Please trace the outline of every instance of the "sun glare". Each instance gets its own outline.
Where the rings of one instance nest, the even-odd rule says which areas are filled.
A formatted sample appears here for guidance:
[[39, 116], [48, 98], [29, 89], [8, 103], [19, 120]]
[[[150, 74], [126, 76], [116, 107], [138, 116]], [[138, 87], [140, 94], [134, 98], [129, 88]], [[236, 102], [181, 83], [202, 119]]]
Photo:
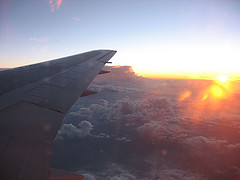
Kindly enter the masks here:
[[212, 85], [211, 88], [211, 92], [213, 96], [213, 97], [218, 98], [224, 97], [223, 96], [224, 92], [222, 88], [221, 87], [216, 85]]
[[221, 76], [214, 78], [217, 80], [213, 81], [213, 84], [207, 88], [201, 100], [203, 101], [209, 98], [213, 100], [217, 100], [229, 98], [233, 92], [232, 85], [230, 84], [232, 84], [229, 78], [225, 75], [221, 75]]
[[227, 76], [223, 75], [222, 75], [217, 78], [219, 82], [223, 83], [229, 80]]
[[186, 91], [182, 94], [181, 95], [178, 100], [181, 101], [182, 101], [190, 97], [192, 93], [193, 92], [186, 90], [188, 91]]

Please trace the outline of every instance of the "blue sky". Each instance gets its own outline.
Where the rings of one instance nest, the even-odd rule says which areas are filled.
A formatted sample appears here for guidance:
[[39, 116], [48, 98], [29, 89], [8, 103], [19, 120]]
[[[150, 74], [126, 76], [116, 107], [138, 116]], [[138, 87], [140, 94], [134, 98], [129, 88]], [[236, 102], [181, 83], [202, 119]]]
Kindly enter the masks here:
[[52, 0], [2, 0], [0, 4], [0, 67], [10, 67], [38, 62], [79, 53], [90, 50], [99, 49], [114, 49], [119, 51], [113, 59], [114, 64], [127, 65], [131, 65], [138, 74], [176, 74], [181, 73], [190, 74], [190, 76], [198, 76], [203, 73], [222, 74], [228, 74], [240, 72], [240, 63], [238, 64], [240, 57], [240, 2], [228, 0], [217, 1], [205, 0], [168, 0], [164, 1], [156, 0]]

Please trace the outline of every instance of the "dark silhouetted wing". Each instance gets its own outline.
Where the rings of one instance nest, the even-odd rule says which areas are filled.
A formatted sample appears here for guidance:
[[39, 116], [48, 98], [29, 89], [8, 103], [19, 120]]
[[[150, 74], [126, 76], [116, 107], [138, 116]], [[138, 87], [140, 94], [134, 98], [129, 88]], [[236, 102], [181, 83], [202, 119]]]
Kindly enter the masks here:
[[101, 70], [105, 64], [117, 52], [109, 50], [98, 50], [72, 56], [46, 62], [23, 67], [0, 71], [0, 179], [9, 180], [45, 180], [49, 178], [50, 160], [54, 141], [58, 131], [60, 128], [66, 113], [74, 103], [84, 92], [90, 83]]

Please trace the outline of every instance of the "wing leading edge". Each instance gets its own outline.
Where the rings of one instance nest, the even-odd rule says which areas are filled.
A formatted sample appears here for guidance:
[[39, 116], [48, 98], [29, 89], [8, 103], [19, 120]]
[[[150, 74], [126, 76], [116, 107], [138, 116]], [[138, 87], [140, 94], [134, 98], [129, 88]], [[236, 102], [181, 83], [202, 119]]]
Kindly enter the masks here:
[[91, 82], [101, 71], [106, 62], [108, 62], [116, 52], [111, 50], [98, 50], [59, 59], [23, 67], [0, 71], [0, 179], [14, 179], [28, 180], [32, 179], [39, 180], [43, 180], [48, 179], [50, 166], [50, 161], [54, 140], [60, 128], [66, 113], [75, 102], [84, 92]]

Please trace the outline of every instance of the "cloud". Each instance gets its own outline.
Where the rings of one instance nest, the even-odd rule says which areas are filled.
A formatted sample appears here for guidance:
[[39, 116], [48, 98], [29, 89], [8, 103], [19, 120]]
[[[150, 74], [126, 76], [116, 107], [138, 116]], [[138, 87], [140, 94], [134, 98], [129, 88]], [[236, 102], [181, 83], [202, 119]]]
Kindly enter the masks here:
[[62, 0], [49, 0], [49, 3], [51, 8], [51, 12], [55, 12], [54, 11], [59, 9], [62, 3]]
[[194, 153], [199, 152], [197, 153], [202, 154], [202, 151], [209, 151], [207, 152], [213, 151], [218, 152], [216, 151], [221, 151], [225, 150], [222, 148], [226, 148], [227, 146], [228, 141], [214, 138], [209, 137], [209, 138], [202, 136], [195, 136], [193, 137], [189, 137], [185, 138], [182, 142], [184, 145], [188, 145], [188, 147], [192, 149], [190, 150]]
[[60, 139], [64, 139], [66, 137], [70, 138], [77, 137], [82, 138], [88, 135], [89, 135], [93, 128], [93, 125], [88, 121], [81, 121], [78, 126], [79, 126], [79, 128], [75, 126], [72, 124], [64, 124], [60, 131], [59, 130], [58, 137]]
[[[68, 114], [63, 127], [60, 132], [61, 136], [65, 140], [60, 142], [60, 151], [63, 149], [75, 149], [83, 144], [85, 149], [81, 148], [82, 154], [64, 154], [64, 156], [70, 156], [74, 159], [78, 158], [74, 163], [79, 164], [78, 159], [82, 164], [77, 167], [84, 170], [86, 166], [89, 179], [139, 179], [143, 180], [152, 179], [164, 179], [168, 180], [181, 179], [191, 180], [196, 179], [234, 179], [228, 176], [230, 173], [233, 177], [236, 173], [229, 170], [230, 166], [240, 167], [239, 161], [235, 161], [240, 149], [238, 134], [240, 125], [239, 120], [239, 108], [233, 107], [236, 111], [236, 115], [222, 111], [220, 112], [200, 111], [197, 105], [202, 102], [194, 101], [196, 95], [204, 87], [209, 85], [210, 81], [184, 80], [151, 80], [139, 77], [133, 73], [130, 66], [105, 67], [105, 69], [111, 71], [111, 75], [102, 75], [97, 78], [90, 87], [95, 89], [100, 92], [94, 97], [81, 98]], [[87, 121], [88, 126], [84, 128], [78, 125], [83, 121]], [[201, 116], [195, 116], [196, 113], [201, 113]], [[89, 170], [90, 165], [93, 170]], [[84, 163], [80, 160], [85, 159]], [[85, 157], [87, 153], [89, 157]], [[220, 177], [219, 172], [222, 173]]]
[[168, 169], [164, 170], [161, 170], [157, 172], [155, 172], [155, 176], [157, 180], [157, 176], [159, 179], [166, 180], [178, 180], [182, 179], [187, 180], [206, 180], [206, 179], [203, 175], [189, 172], [185, 170], [173, 169]]
[[85, 176], [84, 180], [86, 179], [87, 180], [104, 179], [107, 180], [135, 180], [139, 179], [131, 172], [125, 167], [115, 163], [110, 163], [106, 165], [106, 167], [99, 172], [100, 171], [90, 172], [79, 171], [76, 173], [82, 174]]
[[229, 144], [228, 147], [230, 150], [234, 150], [237, 151], [235, 150], [239, 151], [240, 149], [240, 143], [236, 143], [238, 144]]
[[104, 69], [111, 72], [111, 74], [110, 76], [104, 75], [98, 76], [96, 80], [94, 81], [103, 82], [110, 82], [116, 84], [118, 84], [124, 82], [136, 82], [143, 79], [141, 76], [137, 76], [133, 70], [131, 66], [105, 66]]
[[119, 137], [114, 140], [118, 141], [129, 142], [132, 142], [132, 140], [125, 137]]
[[[84, 107], [81, 107], [77, 110], [73, 112], [70, 112], [65, 121], [65, 122], [69, 123], [73, 123], [77, 124], [79, 121], [86, 120], [93, 123], [96, 128], [101, 124], [105, 124], [106, 127], [110, 125], [117, 126], [118, 131], [115, 132], [111, 131], [111, 133], [102, 129], [101, 133], [107, 134], [110, 136], [115, 136], [117, 140], [126, 140], [126, 142], [133, 139], [128, 136], [131, 132], [138, 134], [141, 138], [148, 139], [150, 141], [157, 140], [159, 141], [167, 138], [174, 138], [188, 132], [187, 130], [183, 128], [178, 120], [177, 116], [174, 109], [173, 103], [170, 99], [166, 98], [159, 99], [154, 99], [141, 102], [137, 102], [127, 99], [120, 100], [115, 103], [110, 103], [103, 99], [99, 101], [99, 104], [91, 104], [88, 108]], [[123, 136], [122, 132], [123, 130], [126, 134]]]
[[29, 41], [30, 40], [32, 41], [43, 42], [47, 42], [48, 40], [48, 38], [42, 38], [30, 37]]
[[95, 176], [91, 174], [85, 173], [80, 172], [80, 175], [81, 173], [84, 177], [84, 180], [96, 180]]
[[76, 21], [81, 21], [81, 19], [77, 17], [72, 17], [70, 18]]
[[103, 172], [98, 174], [99, 178], [99, 179], [114, 180], [137, 180], [137, 179], [134, 174], [133, 174], [127, 169], [118, 164], [113, 163], [109, 165], [108, 168], [106, 168]]
[[81, 171], [77, 172], [84, 175], [86, 180], [104, 179], [109, 180], [140, 180], [156, 179], [167, 180], [178, 180], [182, 179], [187, 180], [204, 180], [208, 179], [206, 178], [201, 174], [196, 173], [192, 173], [186, 170], [178, 169], [170, 169], [154, 170], [148, 173], [144, 177], [140, 175], [136, 176], [133, 171], [131, 173], [131, 169], [115, 163], [111, 163], [101, 170], [101, 172], [92, 172], [85, 173]]
[[111, 138], [110, 137], [109, 135], [104, 133], [100, 133], [99, 135], [92, 135], [93, 137], [98, 138], [105, 138], [103, 139], [107, 138]]

